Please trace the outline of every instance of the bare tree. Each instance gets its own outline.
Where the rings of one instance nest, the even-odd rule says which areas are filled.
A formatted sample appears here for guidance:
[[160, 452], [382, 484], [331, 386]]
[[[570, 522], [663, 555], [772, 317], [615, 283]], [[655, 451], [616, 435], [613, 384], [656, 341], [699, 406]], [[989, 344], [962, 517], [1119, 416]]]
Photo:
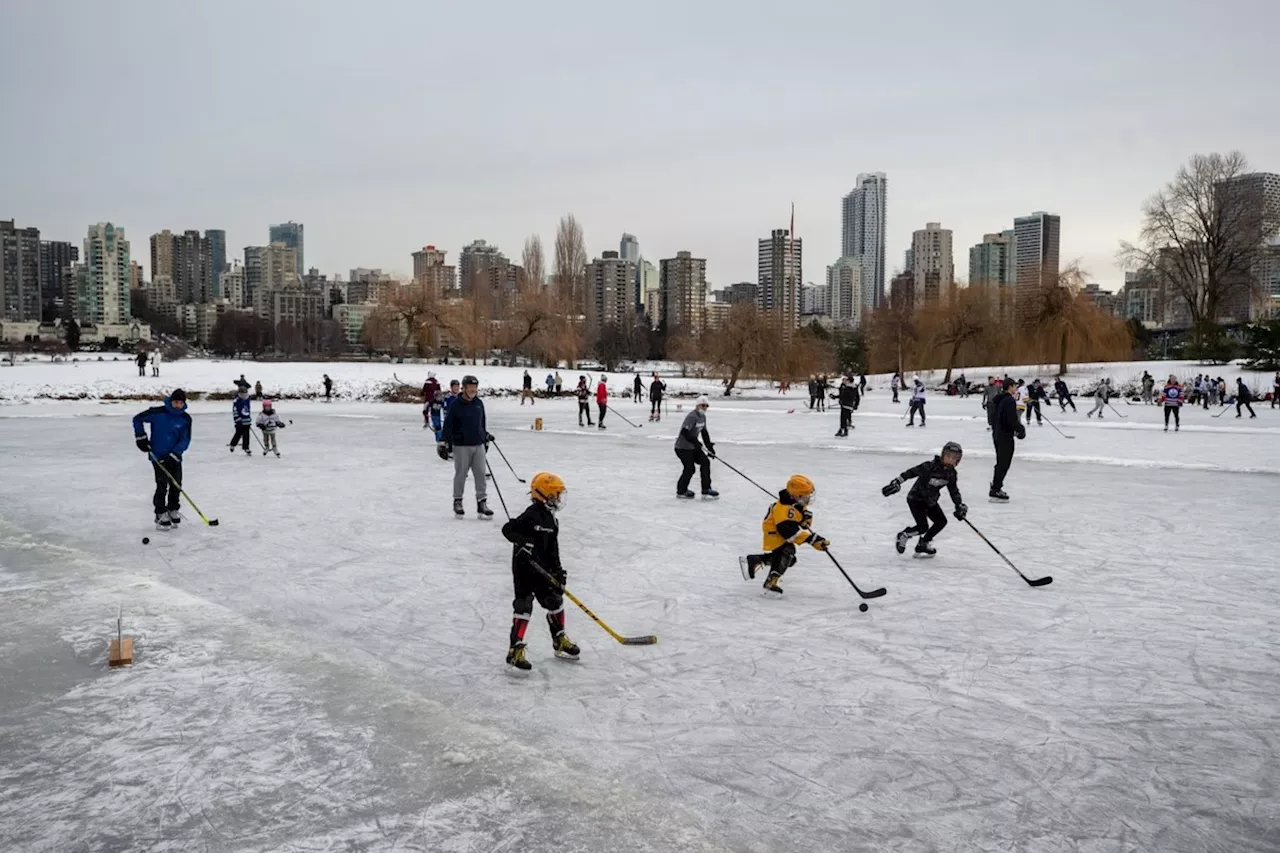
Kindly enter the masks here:
[[766, 357], [770, 352], [780, 349], [780, 330], [770, 318], [760, 313], [753, 302], [740, 302], [732, 305], [722, 326], [713, 334], [705, 336], [704, 355], [710, 366], [727, 374], [723, 395], [729, 395], [744, 371], [757, 371], [763, 368]]
[[559, 295], [568, 297], [576, 312], [580, 313], [585, 287], [585, 270], [588, 260], [583, 231], [573, 214], [569, 213], [562, 217], [557, 228], [554, 247], [555, 255], [555, 269], [553, 281]]
[[1122, 243], [1119, 256], [1127, 268], [1149, 272], [1162, 287], [1186, 305], [1197, 347], [1201, 342], [1206, 330], [1215, 323], [1227, 307], [1245, 306], [1258, 289], [1254, 264], [1265, 235], [1262, 218], [1263, 206], [1239, 179], [1248, 172], [1248, 162], [1241, 152], [1225, 154], [1195, 155], [1166, 187], [1143, 204], [1143, 223], [1137, 243]]
[[990, 301], [986, 293], [980, 288], [967, 287], [953, 289], [951, 300], [946, 303], [936, 302], [928, 304], [922, 313], [921, 324], [926, 330], [925, 337], [933, 343], [930, 349], [945, 347], [948, 351], [944, 383], [950, 383], [952, 372], [962, 349], [968, 342], [977, 340], [993, 323]]
[[505, 342], [509, 355], [509, 365], [515, 367], [520, 350], [525, 346], [546, 348], [551, 334], [565, 320], [558, 314], [556, 296], [541, 285], [527, 279], [522, 290], [514, 301], [504, 321]]
[[543, 245], [539, 235], [535, 234], [526, 238], [522, 253], [522, 264], [526, 282], [540, 288], [545, 286], [546, 282], [545, 259]]

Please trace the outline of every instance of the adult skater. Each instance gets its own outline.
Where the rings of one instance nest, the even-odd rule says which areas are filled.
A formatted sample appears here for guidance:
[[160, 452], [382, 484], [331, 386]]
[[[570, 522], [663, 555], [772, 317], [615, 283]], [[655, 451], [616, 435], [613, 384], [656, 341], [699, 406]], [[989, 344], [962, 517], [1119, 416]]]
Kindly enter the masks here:
[[1280, 371], [1277, 371], [1273, 381], [1273, 390], [1271, 400], [1271, 408], [1276, 408], [1280, 403]]
[[[711, 487], [710, 459], [715, 459], [715, 449], [706, 427], [706, 412], [709, 407], [708, 397], [704, 395], [698, 397], [694, 408], [686, 415], [675, 444], [675, 453], [682, 463], [683, 469], [677, 483], [677, 497], [693, 500], [695, 495], [688, 487], [691, 481], [695, 465], [700, 469], [701, 491], [704, 498], [718, 498], [718, 492]], [[706, 453], [702, 452], [705, 444]]]
[[659, 376], [657, 372], [654, 372], [649, 387], [649, 396], [651, 404], [650, 421], [660, 421], [662, 413], [662, 403], [666, 389], [666, 384]]
[[899, 373], [895, 372], [891, 379], [892, 403], [899, 403], [899, 391], [902, 384], [902, 380]]
[[562, 378], [560, 374], [557, 370], [554, 376], [554, 387], [556, 396], [560, 396], [562, 392]]
[[1237, 418], [1242, 417], [1241, 407], [1249, 408], [1250, 418], [1256, 418], [1256, 414], [1251, 406], [1252, 396], [1250, 390], [1241, 377], [1237, 377], [1237, 393], [1236, 400]]
[[333, 382], [327, 373], [323, 375], [323, 382], [325, 398], [325, 402], [330, 402], [332, 393]]
[[827, 375], [824, 374], [819, 377], [818, 384], [818, 411], [826, 412], [826, 400], [830, 385]]
[[918, 411], [921, 421], [921, 427], [925, 426], [926, 417], [925, 413], [926, 391], [922, 382], [917, 376], [913, 380], [913, 393], [909, 405], [909, 416], [907, 426], [913, 427], [916, 414]]
[[816, 410], [819, 391], [817, 376], [812, 373], [808, 380], [809, 408], [811, 411]]
[[234, 381], [237, 391], [242, 391], [248, 392], [252, 386], [246, 379], [243, 372], [238, 379]]
[[254, 393], [256, 398], [260, 400], [263, 398], [263, 388], [262, 384], [260, 380], [255, 382], [254, 389]]
[[1103, 410], [1108, 400], [1110, 389], [1110, 382], [1109, 378], [1103, 378], [1095, 390], [1094, 401], [1094, 408], [1087, 413], [1087, 417], [1091, 417], [1096, 413], [1101, 421], [1103, 417]]
[[522, 388], [520, 400], [520, 405], [523, 406], [527, 398], [532, 406], [536, 403], [532, 389], [532, 378], [527, 369], [523, 372], [522, 383]]
[[1047, 393], [1039, 379], [1035, 379], [1028, 388], [1027, 392], [1026, 415], [1027, 424], [1030, 424], [1033, 412], [1036, 418], [1038, 425], [1043, 426], [1043, 419], [1041, 409], [1041, 402], [1047, 399]]
[[1148, 371], [1144, 370], [1143, 376], [1141, 380], [1141, 399], [1144, 404], [1151, 405], [1154, 403], [1154, 379]]
[[851, 424], [852, 411], [857, 408], [857, 386], [847, 377], [842, 377], [840, 386], [837, 394], [833, 396], [837, 399], [840, 411], [839, 418], [839, 427], [835, 437], [847, 437]]
[[1170, 416], [1172, 415], [1175, 425], [1175, 432], [1180, 430], [1180, 409], [1183, 402], [1184, 389], [1177, 381], [1176, 376], [1171, 374], [1160, 395], [1160, 402], [1164, 409], [1164, 431], [1168, 432]]
[[596, 388], [596, 399], [598, 410], [598, 420], [597, 427], [600, 431], [606, 429], [604, 422], [608, 407], [608, 398], [607, 377], [602, 374]]
[[1003, 485], [1014, 455], [1015, 439], [1024, 439], [1026, 434], [1017, 412], [1015, 401], [1010, 392], [1014, 384], [1007, 376], [1000, 391], [993, 402], [995, 412], [992, 424], [993, 437], [996, 459], [989, 495], [990, 500], [1007, 503], [1009, 496], [1003, 491]]
[[548, 373], [545, 378], [546, 394], [548, 398], [552, 398], [554, 391], [554, 378], [552, 374]]
[[787, 570], [796, 563], [796, 546], [807, 543], [816, 550], [827, 551], [830, 541], [811, 530], [812, 514], [807, 508], [817, 491], [812, 480], [804, 475], [794, 474], [788, 480], [785, 488], [778, 493], [778, 499], [771, 504], [762, 523], [762, 546], [766, 553], [748, 555], [739, 559], [745, 579], [754, 579], [762, 566], [769, 566], [769, 572], [763, 584], [764, 593], [779, 596], [784, 592], [780, 585], [780, 579]]
[[577, 387], [575, 389], [574, 394], [578, 401], [578, 415], [579, 427], [583, 427], [583, 420], [585, 415], [586, 422], [586, 426], [592, 426], [594, 425], [590, 417], [590, 402], [591, 392], [587, 384], [587, 378], [584, 376], [580, 376]]
[[[525, 633], [532, 615], [532, 606], [535, 598], [544, 609], [555, 656], [577, 661], [581, 650], [566, 635], [562, 590], [568, 578], [560, 559], [556, 513], [563, 504], [566, 488], [561, 478], [553, 473], [541, 472], [534, 475], [530, 484], [531, 505], [521, 514], [505, 523], [502, 529], [503, 536], [513, 544], [512, 569], [514, 588], [513, 617], [506, 663], [522, 671], [528, 671], [532, 668], [526, 657]], [[555, 578], [559, 586], [552, 584], [534, 564]]]
[[140, 349], [135, 358], [135, 362], [138, 369], [138, 377], [146, 377], [147, 352]]
[[[156, 528], [167, 531], [180, 522], [180, 490], [183, 479], [182, 456], [189, 446], [192, 432], [192, 420], [186, 409], [186, 392], [178, 387], [161, 404], [147, 409], [134, 416], [132, 422], [136, 445], [140, 451], [147, 453], [152, 465], [155, 482], [153, 505]], [[150, 439], [144, 428], [150, 424]]]
[[633, 403], [643, 403], [643, 382], [639, 373], [637, 371], [634, 376], [633, 387]]
[[461, 390], [460, 381], [456, 380], [450, 380], [448, 393], [444, 397], [443, 401], [444, 405], [444, 410], [446, 413], [454, 401], [460, 396]]
[[1076, 407], [1069, 389], [1062, 376], [1058, 376], [1055, 381], [1054, 386], [1060, 406], [1061, 411], [1065, 412], [1067, 405], [1070, 405], [1073, 412], [1077, 411]]
[[280, 455], [277, 442], [276, 430], [285, 428], [285, 424], [273, 407], [272, 400], [265, 400], [256, 421], [256, 426], [263, 432], [263, 455], [273, 452], [279, 459]]
[[464, 517], [463, 496], [468, 473], [473, 476], [477, 503], [477, 513], [481, 519], [491, 519], [494, 513], [487, 507], [486, 476], [486, 450], [493, 437], [487, 432], [484, 404], [478, 396], [478, 379], [473, 375], [465, 375], [462, 381], [462, 393], [448, 408], [442, 430], [444, 439], [438, 444], [438, 455], [447, 460], [452, 456], [455, 466], [453, 486], [453, 511], [456, 517]]
[[243, 451], [246, 455], [252, 455], [249, 447], [250, 429], [253, 421], [248, 388], [247, 384], [238, 390], [237, 394], [233, 401], [233, 422], [235, 430], [229, 446], [229, 451], [234, 452], [237, 444], [241, 444]]
[[859, 390], [860, 395], [865, 395], [867, 385], [867, 381], [865, 373], [860, 373], [858, 382]]
[[158, 348], [151, 356], [152, 377], [160, 377], [160, 366], [162, 362], [162, 353]]
[[914, 550], [915, 557], [932, 557], [937, 552], [930, 543], [947, 525], [948, 521], [939, 503], [940, 491], [945, 485], [953, 502], [955, 517], [963, 522], [968, 512], [959, 492], [956, 468], [962, 459], [963, 451], [958, 443], [950, 441], [943, 446], [941, 454], [908, 469], [882, 488], [882, 494], [887, 497], [898, 492], [905, 481], [914, 479], [915, 483], [907, 494], [907, 505], [916, 523], [897, 533], [895, 547], [899, 554], [904, 554], [907, 542], [914, 536], [921, 537]]
[[988, 423], [987, 430], [991, 431], [995, 416], [995, 399], [1000, 390], [1000, 382], [993, 376], [989, 376], [988, 381], [982, 392], [982, 407], [985, 411]]

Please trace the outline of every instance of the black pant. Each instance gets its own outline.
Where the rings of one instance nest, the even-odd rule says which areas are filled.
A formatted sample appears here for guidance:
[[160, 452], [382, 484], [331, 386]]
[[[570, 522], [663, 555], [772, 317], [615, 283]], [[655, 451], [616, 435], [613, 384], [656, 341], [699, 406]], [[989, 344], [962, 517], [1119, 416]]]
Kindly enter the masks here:
[[919, 413], [922, 425], [924, 425], [926, 420], [925, 416], [924, 401], [913, 399], [909, 405], [909, 424], [913, 424], [917, 412]]
[[[563, 605], [563, 598], [561, 592], [533, 567], [520, 562], [513, 562], [512, 568], [514, 587], [513, 612], [527, 618], [531, 615], [533, 601], [536, 599], [543, 608], [550, 612], [559, 611]], [[553, 571], [548, 570], [557, 575], [562, 584], [566, 578]]]
[[138, 368], [139, 372], [138, 376], [145, 376], [145, 365], [139, 363]]
[[842, 405], [840, 408], [840, 422], [839, 430], [846, 433], [850, 426], [851, 421], [852, 409]]
[[1004, 437], [992, 436], [996, 454], [996, 460], [991, 487], [992, 491], [1002, 489], [1005, 478], [1010, 468], [1014, 454], [1014, 440], [1012, 436]]
[[153, 497], [153, 504], [154, 510], [157, 514], [167, 511], [177, 511], [180, 507], [180, 487], [182, 480], [182, 465], [181, 461], [170, 456], [166, 456], [153, 463], [156, 488]]
[[597, 402], [598, 410], [598, 421], [600, 425], [602, 425], [608, 408], [607, 403], [603, 403]]
[[662, 406], [662, 397], [660, 396], [655, 397], [651, 396], [651, 415], [660, 415]]
[[1249, 409], [1251, 417], [1257, 416], [1252, 408], [1250, 400], [1242, 397], [1238, 397], [1236, 406], [1237, 412], [1237, 417], [1241, 416], [1241, 408], [1242, 406]]
[[242, 443], [243, 449], [247, 451], [249, 448], [250, 433], [251, 425], [247, 423], [237, 423], [235, 426], [235, 432], [229, 446], [234, 448], [237, 443]]
[[892, 389], [892, 402], [897, 403], [899, 402], [899, 393], [897, 388]]
[[1180, 427], [1180, 406], [1174, 406], [1166, 405], [1164, 408], [1164, 424], [1167, 430], [1171, 412], [1176, 426]]
[[1041, 405], [1039, 400], [1032, 400], [1028, 402], [1026, 412], [1027, 423], [1030, 424], [1033, 410], [1038, 423], [1042, 422]]
[[593, 425], [590, 416], [589, 403], [585, 400], [580, 399], [578, 414], [579, 424], [581, 427], [584, 415], [586, 419], [586, 425]]
[[1070, 405], [1073, 411], [1077, 411], [1076, 407], [1070, 394], [1059, 397], [1060, 406], [1062, 411], [1066, 410], [1067, 405]]
[[701, 490], [705, 493], [711, 489], [710, 459], [705, 454], [699, 445], [691, 449], [676, 449], [675, 453], [683, 464], [683, 469], [677, 484], [677, 493], [681, 494], [687, 491], [693, 475], [695, 465], [699, 466], [700, 470]]
[[1271, 408], [1275, 408], [1280, 402], [1280, 386], [1276, 386], [1273, 392], [1273, 395], [1271, 401]]
[[948, 522], [945, 513], [939, 505], [908, 499], [907, 503], [915, 522], [914, 532], [921, 535], [920, 543], [926, 543], [930, 541], [947, 526]]

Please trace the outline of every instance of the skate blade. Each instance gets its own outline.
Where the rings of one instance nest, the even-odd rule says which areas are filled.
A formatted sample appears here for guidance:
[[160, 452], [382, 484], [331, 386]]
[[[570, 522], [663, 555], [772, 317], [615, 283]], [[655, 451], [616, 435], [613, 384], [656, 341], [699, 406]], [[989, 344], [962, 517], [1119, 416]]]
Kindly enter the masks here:
[[916, 559], [931, 559], [937, 555], [920, 552], [918, 553], [913, 553], [913, 557]]
[[529, 678], [532, 674], [532, 669], [527, 670], [521, 669], [509, 663], [504, 663], [504, 668], [510, 678], [523, 679]]
[[988, 497], [989, 503], [1005, 504], [1009, 503], [1009, 499], [993, 498]]
[[580, 662], [580, 656], [575, 656], [559, 651], [553, 651], [556, 659], [568, 662], [575, 663]]
[[766, 589], [762, 588], [761, 593], [763, 597], [773, 599], [779, 599], [784, 595], [781, 591], [770, 589]]
[[718, 500], [720, 496], [716, 495], [702, 495], [701, 498], [703, 500]]

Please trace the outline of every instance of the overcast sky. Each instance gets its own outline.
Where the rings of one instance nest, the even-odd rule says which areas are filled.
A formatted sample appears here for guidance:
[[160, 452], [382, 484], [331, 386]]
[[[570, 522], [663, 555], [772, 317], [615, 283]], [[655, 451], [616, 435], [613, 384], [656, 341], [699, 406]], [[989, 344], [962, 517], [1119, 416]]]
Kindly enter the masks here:
[[583, 224], [590, 254], [616, 248], [623, 230], [637, 235], [644, 255], [655, 260], [685, 249], [708, 259], [708, 277], [716, 287], [756, 277], [756, 239], [786, 225], [792, 200], [805, 250], [805, 280], [820, 282], [840, 251], [840, 201], [862, 171], [888, 174], [889, 272], [900, 267], [913, 230], [932, 220], [954, 229], [957, 276], [967, 275], [968, 246], [1035, 209], [1062, 215], [1062, 259], [1079, 258], [1108, 287], [1123, 281], [1113, 259], [1118, 240], [1134, 236], [1141, 204], [1193, 153], [1240, 149], [1258, 171], [1280, 171], [1280, 1], [1090, 0], [981, 4], [934, 0], [901, 3], [723, 0], [472, 2], [309, 0], [166, 0], [0, 0], [0, 217], [39, 227], [46, 239], [82, 240], [88, 223], [107, 220], [127, 228], [135, 257], [147, 264], [149, 235], [161, 229], [226, 228], [230, 256], [266, 241], [268, 224], [292, 219], [306, 224], [306, 263], [330, 274], [361, 266], [408, 272], [411, 252], [429, 242], [448, 250], [451, 263], [464, 243], [483, 237], [517, 259], [525, 236], [537, 232], [550, 244], [559, 215], [573, 211]]

